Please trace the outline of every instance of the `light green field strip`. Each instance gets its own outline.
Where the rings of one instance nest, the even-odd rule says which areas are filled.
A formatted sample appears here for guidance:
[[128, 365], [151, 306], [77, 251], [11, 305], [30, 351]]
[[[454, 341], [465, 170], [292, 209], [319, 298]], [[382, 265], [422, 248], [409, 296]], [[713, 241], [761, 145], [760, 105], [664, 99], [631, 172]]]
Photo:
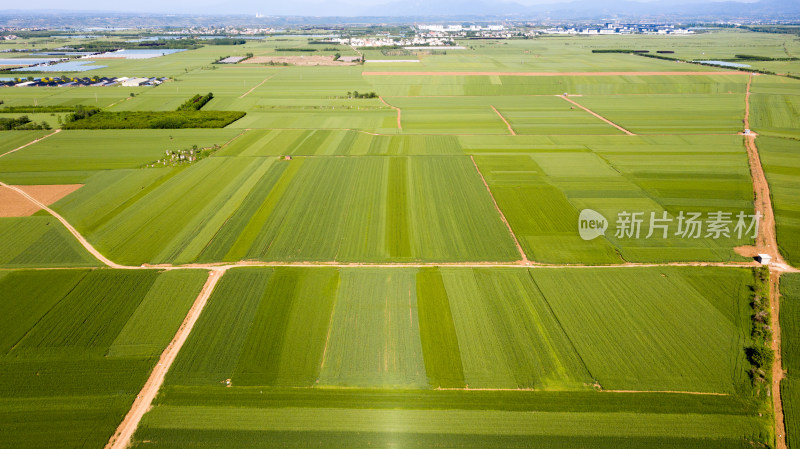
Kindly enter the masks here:
[[686, 437], [721, 438], [739, 436], [757, 431], [750, 417], [725, 415], [606, 413], [563, 413], [445, 410], [356, 410], [291, 408], [269, 409], [213, 407], [183, 407], [159, 406], [146, 416], [141, 425], [150, 428], [246, 430], [311, 431], [443, 433], [463, 433], [481, 435], [558, 435], [569, 436], [586, 435], [634, 436], [638, 435], [669, 436], [678, 433]]
[[170, 341], [175, 334], [185, 315], [183, 311], [188, 310], [196, 297], [196, 293], [200, 291], [207, 277], [205, 270], [181, 270], [166, 272], [160, 275], [109, 348], [107, 356], [113, 357], [136, 356], [157, 356]]
[[419, 135], [376, 135], [350, 130], [305, 130], [283, 129], [261, 130], [255, 129], [246, 132], [244, 136], [216, 154], [220, 156], [321, 156], [328, 155], [373, 156], [428, 155], [463, 154], [455, 136]]
[[797, 80], [780, 77], [760, 75], [753, 78], [751, 88], [752, 93], [750, 97], [750, 124], [753, 129], [762, 136], [768, 135], [781, 137], [796, 138], [800, 137], [800, 84]]
[[265, 223], [273, 212], [274, 209], [285, 193], [290, 184], [305, 161], [301, 159], [289, 164], [276, 164], [274, 170], [269, 173], [255, 188], [240, 210], [230, 223], [241, 226], [243, 230], [232, 229], [225, 234], [235, 239], [225, 255], [224, 260], [240, 260], [246, 257], [251, 247], [256, 246], [268, 246], [270, 241], [264, 231]]
[[14, 173], [60, 171], [87, 171], [113, 169], [136, 168], [163, 157], [165, 150], [174, 150], [191, 148], [195, 143], [199, 147], [208, 147], [216, 143], [221, 144], [235, 136], [240, 131], [227, 129], [196, 129], [188, 130], [177, 129], [173, 130], [73, 130], [61, 132], [24, 149], [0, 159], [0, 173], [7, 172]]
[[209, 235], [215, 236], [241, 205], [247, 196], [276, 160], [272, 159], [265, 159], [261, 161], [254, 161], [249, 167], [254, 169], [245, 171], [239, 179], [243, 181], [239, 184], [232, 184], [237, 187], [235, 191], [228, 190], [225, 197], [220, 201], [212, 203], [217, 211], [210, 210], [206, 213], [212, 217], [203, 220], [194, 220], [196, 225], [189, 224], [190, 234], [195, 237], [189, 242], [175, 259], [175, 263], [191, 262], [197, 259], [210, 243]]
[[[544, 263], [618, 263], [622, 260], [633, 261], [714, 261], [745, 260], [733, 252], [734, 247], [753, 243], [750, 235], [713, 238], [683, 238], [671, 234], [664, 238], [647, 238], [648, 223], [643, 224], [640, 239], [616, 237], [613, 226], [620, 211], [641, 211], [647, 221], [651, 211], [657, 216], [666, 211], [672, 219], [673, 234], [677, 229], [677, 217], [681, 211], [695, 211], [704, 214], [717, 211], [752, 214], [752, 187], [741, 136], [696, 136], [679, 139], [661, 136], [641, 138], [636, 136], [621, 138], [597, 138], [596, 143], [580, 137], [540, 138], [520, 137], [521, 143], [515, 146], [508, 138], [494, 144], [483, 138], [461, 138], [463, 145], [476, 154], [475, 159], [487, 180], [500, 207], [530, 258]], [[603, 237], [587, 242], [579, 238], [576, 225], [579, 211], [586, 208], [596, 210], [608, 218], [612, 225]]]
[[226, 380], [231, 378], [270, 277], [273, 269], [259, 268], [242, 268], [227, 273], [222, 279], [210, 298], [206, 308], [200, 317], [165, 379], [166, 384], [179, 383], [186, 385], [223, 385]]
[[341, 270], [341, 279], [320, 377], [320, 384], [329, 385], [387, 387], [426, 387], [427, 383], [422, 349], [420, 341], [414, 269], [394, 270], [390, 273], [375, 269]]
[[442, 269], [441, 273], [447, 293], [458, 338], [465, 381], [470, 388], [497, 388], [580, 389], [592, 383], [591, 378], [581, 360], [534, 283], [524, 270]]

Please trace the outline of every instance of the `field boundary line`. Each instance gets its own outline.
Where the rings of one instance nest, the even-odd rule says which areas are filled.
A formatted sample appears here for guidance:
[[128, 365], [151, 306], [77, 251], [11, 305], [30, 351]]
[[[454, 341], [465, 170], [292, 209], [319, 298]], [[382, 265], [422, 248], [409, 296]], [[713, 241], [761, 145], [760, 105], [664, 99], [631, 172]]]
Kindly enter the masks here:
[[62, 131], [61, 129], [56, 129], [51, 133], [33, 140], [33, 141], [29, 142], [25, 144], [0, 155], [0, 158], [25, 148], [41, 141]]
[[495, 208], [504, 224], [506, 225], [508, 231], [513, 239], [521, 258], [519, 262], [525, 265], [530, 263], [514, 232], [495, 199], [488, 184], [478, 166], [474, 158], [471, 154], [470, 158], [488, 193], [493, 203]]
[[401, 122], [401, 112], [400, 108], [397, 107], [392, 105], [385, 101], [383, 97], [379, 95], [379, 100], [384, 104], [389, 107], [396, 110], [397, 112], [397, 126], [400, 131], [402, 131], [403, 130]]
[[558, 96], [598, 118], [610, 125], [613, 126], [631, 137], [637, 135], [615, 123], [606, 118], [601, 115], [578, 103], [571, 99], [566, 95], [560, 95]]
[[610, 390], [600, 389], [599, 392], [604, 393], [632, 394], [650, 393], [669, 394], [684, 394], [693, 395], [716, 396], [731, 396], [727, 393], [711, 392], [695, 392], [689, 391], [667, 390]]
[[640, 72], [487, 72], [477, 71], [473, 72], [467, 71], [462, 72], [444, 71], [446, 72], [402, 71], [371, 71], [369, 72], [362, 72], [362, 76], [509, 76], [542, 77], [577, 76], [683, 76], [698, 75], [702, 76], [723, 75], [747, 75], [749, 72], [737, 71], [675, 71], [653, 72], [644, 71]]
[[163, 382], [168, 371], [202, 312], [217, 283], [225, 275], [226, 269], [214, 269], [209, 272], [207, 280], [187, 314], [174, 337], [162, 353], [157, 363], [141, 391], [137, 396], [131, 408], [105, 447], [105, 449], [125, 449], [130, 445], [132, 437], [145, 413], [149, 410]]
[[517, 135], [512, 126], [511, 125], [501, 113], [496, 109], [494, 105], [490, 105], [490, 106], [494, 111], [506, 125], [511, 135], [515, 136]]
[[773, 402], [773, 409], [775, 420], [776, 449], [787, 449], [786, 438], [786, 430], [782, 403], [781, 390], [781, 384], [784, 378], [784, 371], [782, 365], [782, 357], [781, 353], [782, 345], [780, 323], [780, 281], [781, 271], [772, 271], [770, 274], [771, 325], [773, 333], [773, 338], [771, 346], [774, 353], [774, 358], [772, 370], [773, 379], [771, 387]]
[[[775, 268], [784, 271], [791, 266], [783, 258], [779, 250], [776, 234], [776, 225], [771, 198], [770, 188], [765, 175], [756, 143], [757, 134], [752, 132], [744, 136], [745, 144], [753, 186], [754, 206], [756, 212], [761, 212], [762, 216], [759, 222], [759, 228], [755, 245], [758, 252], [770, 254]], [[750, 110], [749, 103], [752, 74], [748, 80], [745, 98], [745, 109], [744, 126], [749, 130], [749, 114]]]
[[277, 74], [272, 74], [263, 80], [255, 86], [240, 96], [239, 99], [243, 98], [265, 83], [267, 81], [276, 75]]
[[123, 269], [136, 268], [118, 264], [107, 258], [90, 244], [66, 219], [49, 207], [24, 191], [23, 190], [0, 181], [0, 186], [6, 187], [18, 193], [42, 209], [46, 211], [62, 223], [67, 229], [79, 242], [84, 248], [102, 263], [112, 268]]

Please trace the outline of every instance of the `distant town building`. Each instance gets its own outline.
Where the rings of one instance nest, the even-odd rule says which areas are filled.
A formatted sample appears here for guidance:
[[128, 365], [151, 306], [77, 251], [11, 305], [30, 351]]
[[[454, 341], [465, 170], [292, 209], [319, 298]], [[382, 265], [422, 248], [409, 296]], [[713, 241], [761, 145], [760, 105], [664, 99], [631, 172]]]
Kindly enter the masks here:
[[150, 80], [147, 78], [131, 78], [122, 82], [121, 85], [127, 87], [137, 87], [142, 85], [148, 82]]

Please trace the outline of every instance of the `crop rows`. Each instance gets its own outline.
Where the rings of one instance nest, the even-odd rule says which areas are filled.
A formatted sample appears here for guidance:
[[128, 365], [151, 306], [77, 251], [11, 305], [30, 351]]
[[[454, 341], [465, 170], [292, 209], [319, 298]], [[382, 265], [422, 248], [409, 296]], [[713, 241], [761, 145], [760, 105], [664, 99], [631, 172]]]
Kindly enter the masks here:
[[4, 328], [0, 340], [0, 376], [4, 380], [0, 386], [0, 426], [3, 430], [2, 445], [6, 447], [102, 447], [109, 439], [144, 383], [158, 356], [173, 336], [205, 278], [203, 271], [160, 273], [153, 271], [119, 271], [101, 269], [97, 270], [23, 270], [4, 272], [0, 278], [0, 327]]

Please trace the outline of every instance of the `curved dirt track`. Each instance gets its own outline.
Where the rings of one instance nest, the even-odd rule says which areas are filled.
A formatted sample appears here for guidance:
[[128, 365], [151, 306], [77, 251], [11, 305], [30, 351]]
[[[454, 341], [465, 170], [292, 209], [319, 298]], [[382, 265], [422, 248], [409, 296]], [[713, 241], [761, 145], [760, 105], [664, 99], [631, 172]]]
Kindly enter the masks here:
[[398, 130], [402, 131], [403, 130], [402, 125], [402, 121], [401, 119], [402, 117], [400, 108], [397, 107], [392, 105], [385, 101], [383, 97], [379, 96], [379, 100], [385, 105], [397, 111], [397, 126]]
[[9, 185], [0, 181], [0, 186], [8, 188], [17, 192], [33, 203], [41, 209], [45, 210], [61, 222], [68, 230], [80, 243], [85, 249], [101, 262], [109, 267], [121, 269], [126, 268], [133, 268], [118, 264], [110, 260], [92, 246], [70, 223], [59, 214], [46, 205], [24, 191], [17, 187]]

